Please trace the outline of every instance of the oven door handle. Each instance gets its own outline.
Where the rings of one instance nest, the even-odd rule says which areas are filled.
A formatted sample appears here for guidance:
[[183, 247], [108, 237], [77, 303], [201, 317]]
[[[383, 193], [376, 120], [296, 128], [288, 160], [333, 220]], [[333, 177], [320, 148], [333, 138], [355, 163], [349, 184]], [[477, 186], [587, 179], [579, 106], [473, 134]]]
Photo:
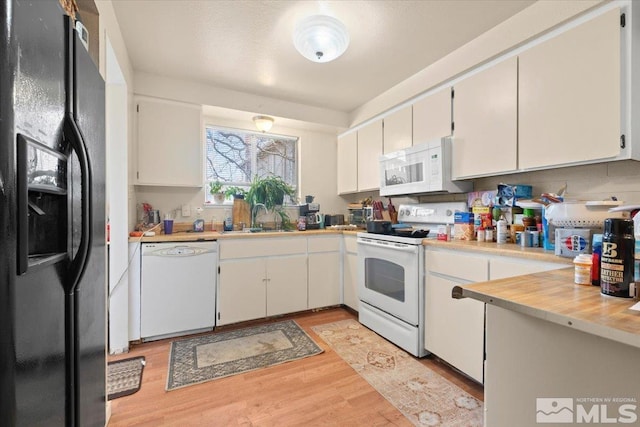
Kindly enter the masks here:
[[418, 250], [418, 246], [412, 245], [402, 245], [402, 246], [395, 244], [385, 244], [373, 243], [361, 240], [358, 240], [357, 243], [358, 244], [374, 247], [382, 249], [390, 249], [398, 251], [416, 253]]

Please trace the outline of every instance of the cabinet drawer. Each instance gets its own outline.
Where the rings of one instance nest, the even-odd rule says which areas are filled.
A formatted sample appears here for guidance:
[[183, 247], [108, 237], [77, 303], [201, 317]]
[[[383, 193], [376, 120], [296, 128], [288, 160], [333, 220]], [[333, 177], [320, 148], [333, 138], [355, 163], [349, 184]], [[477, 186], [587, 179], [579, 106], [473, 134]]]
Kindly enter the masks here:
[[307, 242], [305, 238], [300, 237], [294, 238], [259, 238], [251, 239], [243, 238], [235, 240], [230, 239], [220, 241], [219, 246], [220, 260], [284, 255], [306, 254], [307, 248]]
[[327, 252], [340, 251], [340, 236], [324, 236], [320, 237], [308, 237], [308, 253], [323, 252]]
[[425, 254], [425, 268], [429, 271], [474, 282], [484, 281], [488, 280], [488, 258], [452, 252], [444, 252], [427, 250]]

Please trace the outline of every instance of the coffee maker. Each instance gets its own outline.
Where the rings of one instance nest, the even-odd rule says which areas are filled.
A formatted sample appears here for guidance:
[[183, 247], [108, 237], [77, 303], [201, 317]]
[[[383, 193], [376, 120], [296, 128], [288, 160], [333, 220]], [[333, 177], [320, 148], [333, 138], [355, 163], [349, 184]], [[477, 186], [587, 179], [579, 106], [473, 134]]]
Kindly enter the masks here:
[[306, 229], [320, 229], [321, 217], [319, 214], [320, 207], [318, 203], [307, 203], [300, 206], [300, 216], [306, 217]]

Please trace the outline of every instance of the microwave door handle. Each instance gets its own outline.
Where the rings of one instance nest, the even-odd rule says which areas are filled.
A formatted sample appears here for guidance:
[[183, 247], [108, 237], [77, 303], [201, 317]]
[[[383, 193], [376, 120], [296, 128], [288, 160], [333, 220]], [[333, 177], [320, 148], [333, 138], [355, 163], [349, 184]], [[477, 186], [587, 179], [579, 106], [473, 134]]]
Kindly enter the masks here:
[[357, 244], [374, 247], [382, 249], [390, 249], [398, 251], [415, 253], [418, 249], [417, 246], [412, 245], [402, 246], [392, 245], [388, 245], [373, 243], [368, 242], [359, 240]]
[[67, 284], [67, 291], [74, 292], [85, 270], [87, 259], [89, 258], [92, 244], [92, 212], [93, 208], [91, 191], [92, 181], [92, 170], [85, 142], [83, 137], [75, 121], [71, 115], [67, 114], [65, 121], [66, 135], [70, 140], [71, 146], [78, 156], [81, 174], [81, 237], [79, 247], [76, 255], [71, 261], [69, 269], [69, 276]]

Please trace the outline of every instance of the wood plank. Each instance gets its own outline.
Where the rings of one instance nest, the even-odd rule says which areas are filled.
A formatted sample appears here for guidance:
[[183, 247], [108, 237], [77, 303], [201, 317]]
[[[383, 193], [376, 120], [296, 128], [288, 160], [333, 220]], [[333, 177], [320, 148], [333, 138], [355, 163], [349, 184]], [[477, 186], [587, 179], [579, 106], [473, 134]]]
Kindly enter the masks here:
[[[112, 401], [112, 414], [109, 425], [113, 427], [136, 426], [159, 426], [219, 425], [224, 426], [276, 425], [411, 426], [410, 422], [345, 362], [319, 337], [311, 330], [312, 326], [357, 317], [353, 313], [341, 308], [336, 308], [216, 328], [215, 333], [232, 330], [254, 324], [293, 319], [325, 350], [323, 354], [297, 361], [199, 384], [168, 392], [165, 389], [169, 356], [170, 340], [133, 345], [129, 353], [110, 356], [109, 361], [142, 355], [146, 358], [142, 387], [137, 393]], [[455, 371], [435, 358], [426, 357], [419, 361], [479, 399], [483, 399], [483, 387]]]

